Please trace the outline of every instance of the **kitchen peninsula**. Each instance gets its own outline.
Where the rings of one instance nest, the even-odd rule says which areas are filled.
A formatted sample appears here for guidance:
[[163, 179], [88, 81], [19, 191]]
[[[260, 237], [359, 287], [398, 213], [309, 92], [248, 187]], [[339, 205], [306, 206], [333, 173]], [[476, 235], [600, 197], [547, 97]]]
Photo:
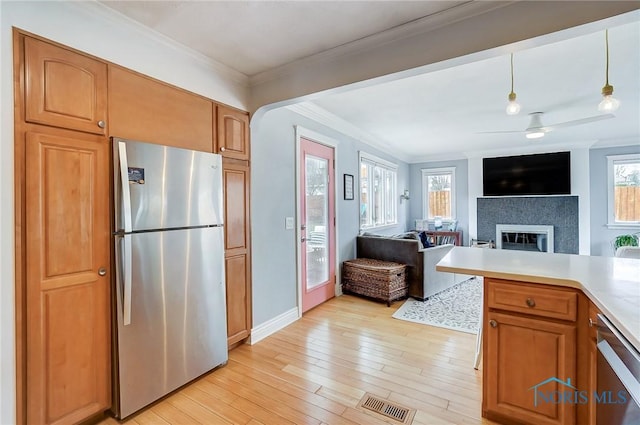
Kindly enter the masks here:
[[560, 393], [566, 390], [584, 391], [591, 395], [596, 389], [596, 331], [597, 313], [602, 313], [620, 332], [636, 350], [640, 352], [640, 261], [634, 259], [460, 247], [454, 247], [435, 267], [440, 271], [484, 276], [483, 318], [482, 322], [483, 366], [483, 416], [501, 423], [550, 424], [595, 424], [595, 402], [576, 403], [542, 403], [535, 397], [542, 391]]

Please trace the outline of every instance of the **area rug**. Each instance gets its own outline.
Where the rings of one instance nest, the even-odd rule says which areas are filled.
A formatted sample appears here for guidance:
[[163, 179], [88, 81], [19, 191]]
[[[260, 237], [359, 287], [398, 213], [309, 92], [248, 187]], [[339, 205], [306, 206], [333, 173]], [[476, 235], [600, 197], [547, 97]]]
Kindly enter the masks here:
[[482, 305], [482, 278], [471, 278], [432, 296], [423, 302], [410, 298], [392, 315], [393, 318], [470, 333], [477, 333]]

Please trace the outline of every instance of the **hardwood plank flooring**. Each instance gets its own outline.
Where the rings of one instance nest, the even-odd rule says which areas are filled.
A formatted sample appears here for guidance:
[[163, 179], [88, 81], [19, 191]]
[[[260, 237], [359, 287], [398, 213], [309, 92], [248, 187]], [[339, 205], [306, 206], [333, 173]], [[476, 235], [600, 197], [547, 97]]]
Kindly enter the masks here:
[[[392, 306], [346, 295], [331, 300], [305, 314], [302, 319], [253, 346], [242, 345], [230, 352], [228, 364], [208, 374], [151, 406], [123, 423], [129, 425], [155, 424], [162, 425], [207, 424], [277, 425], [286, 424], [335, 425], [386, 425], [397, 422], [357, 409], [358, 400], [367, 392], [417, 410], [413, 425], [475, 424], [495, 424], [481, 417], [481, 372], [472, 368], [475, 346], [475, 335], [393, 319], [390, 315], [403, 304], [397, 301]], [[110, 418], [103, 421], [99, 425], [112, 425], [117, 422]]]

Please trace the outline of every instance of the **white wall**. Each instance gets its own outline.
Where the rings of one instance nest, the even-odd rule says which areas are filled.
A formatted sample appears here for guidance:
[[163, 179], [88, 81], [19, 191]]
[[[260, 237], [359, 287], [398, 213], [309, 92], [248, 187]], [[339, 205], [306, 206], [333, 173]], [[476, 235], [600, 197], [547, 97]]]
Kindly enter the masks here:
[[14, 252], [13, 141], [12, 26], [25, 30], [165, 81], [232, 106], [247, 109], [248, 92], [246, 77], [194, 54], [160, 37], [138, 27], [131, 22], [95, 3], [67, 2], [12, 2], [0, 1], [0, 211], [0, 424], [15, 424], [15, 391]]
[[469, 171], [468, 175], [469, 183], [469, 196], [468, 200], [469, 206], [469, 228], [470, 238], [477, 238], [477, 198], [483, 197], [482, 182], [482, 158], [504, 156], [563, 151], [569, 150], [571, 154], [571, 195], [578, 196], [579, 208], [579, 255], [589, 255], [591, 247], [590, 232], [590, 198], [589, 159], [589, 147], [577, 147], [547, 146], [534, 148], [503, 151], [496, 151], [479, 154], [469, 158]]

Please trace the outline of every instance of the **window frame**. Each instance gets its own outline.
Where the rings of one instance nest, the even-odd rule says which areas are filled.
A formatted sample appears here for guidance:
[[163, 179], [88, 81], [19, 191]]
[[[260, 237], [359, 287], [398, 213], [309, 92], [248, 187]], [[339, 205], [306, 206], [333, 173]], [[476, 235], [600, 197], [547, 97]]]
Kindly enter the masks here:
[[422, 179], [422, 190], [423, 204], [422, 209], [423, 219], [433, 221], [433, 218], [429, 218], [429, 192], [428, 177], [438, 175], [451, 174], [450, 204], [451, 212], [451, 217], [442, 217], [443, 220], [448, 221], [457, 220], [456, 197], [456, 166], [451, 166], [449, 167], [425, 168], [421, 169]]
[[622, 155], [606, 155], [607, 163], [607, 227], [611, 229], [619, 229], [640, 228], [640, 221], [628, 222], [624, 222], [616, 221], [615, 216], [614, 194], [615, 188], [615, 165], [622, 163], [636, 162], [640, 163], [640, 154], [626, 154]]
[[[398, 226], [398, 206], [399, 200], [398, 195], [398, 165], [394, 163], [365, 152], [359, 150], [358, 171], [358, 211], [359, 227], [360, 231], [378, 229], [395, 226]], [[386, 183], [385, 186], [385, 192], [382, 196], [382, 209], [381, 213], [384, 219], [384, 223], [380, 224], [375, 224], [375, 219], [371, 215], [372, 220], [372, 224], [368, 225], [363, 225], [361, 220], [360, 211], [362, 203], [362, 178], [361, 169], [364, 162], [371, 167], [371, 176], [369, 176], [369, 185], [372, 179], [374, 169], [378, 168], [384, 171], [393, 173], [391, 185], [392, 193], [386, 193]], [[367, 207], [369, 211], [374, 211], [373, 204], [373, 197], [369, 196]], [[387, 221], [388, 209], [391, 206], [393, 215], [392, 221]], [[385, 180], [383, 176], [382, 180]]]

